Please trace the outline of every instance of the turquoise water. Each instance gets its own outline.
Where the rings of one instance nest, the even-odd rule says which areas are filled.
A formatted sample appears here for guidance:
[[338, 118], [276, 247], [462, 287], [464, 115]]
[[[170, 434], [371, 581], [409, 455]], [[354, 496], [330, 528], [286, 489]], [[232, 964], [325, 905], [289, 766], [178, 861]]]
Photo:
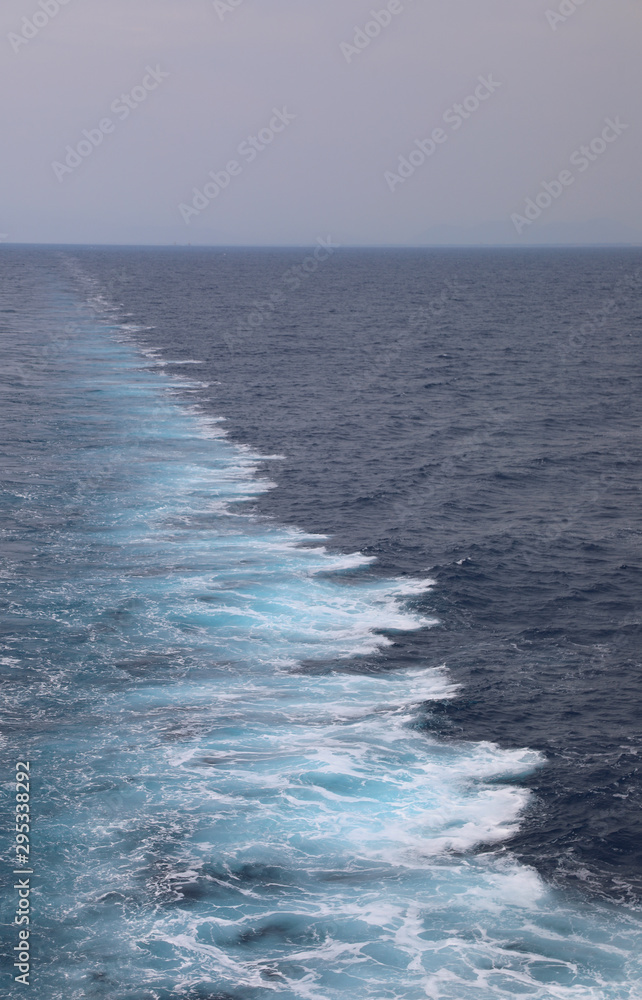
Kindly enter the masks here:
[[40, 1000], [212, 998], [453, 998], [639, 998], [639, 916], [636, 911], [564, 898], [500, 848], [517, 828], [529, 794], [514, 782], [543, 763], [532, 750], [502, 750], [492, 743], [446, 743], [426, 734], [420, 722], [432, 703], [456, 695], [446, 668], [378, 670], [376, 653], [397, 634], [435, 625], [412, 605], [434, 585], [430, 579], [382, 579], [369, 573], [369, 558], [328, 552], [323, 538], [280, 526], [239, 505], [270, 486], [255, 474], [261, 457], [227, 440], [223, 422], [209, 419], [190, 403], [191, 376], [169, 377], [155, 353], [137, 347], [137, 333], [85, 274], [74, 272], [82, 300], [33, 272], [3, 294], [7, 310], [32, 286], [31, 305], [7, 314], [6, 481], [5, 623], [10, 628], [3, 661], [7, 714], [5, 760], [28, 755], [33, 773], [34, 991]]

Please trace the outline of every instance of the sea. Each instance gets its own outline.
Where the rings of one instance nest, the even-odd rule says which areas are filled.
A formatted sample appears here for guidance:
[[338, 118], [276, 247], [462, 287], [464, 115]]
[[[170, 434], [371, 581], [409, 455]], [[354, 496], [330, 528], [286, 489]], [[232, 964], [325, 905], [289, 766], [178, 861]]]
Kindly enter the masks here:
[[[48, 1000], [499, 1000], [638, 1000], [642, 999], [641, 606], [642, 249], [636, 248], [350, 248], [323, 234], [308, 248], [0, 246], [1, 630], [2, 996]], [[27, 834], [12, 830], [28, 813]]]

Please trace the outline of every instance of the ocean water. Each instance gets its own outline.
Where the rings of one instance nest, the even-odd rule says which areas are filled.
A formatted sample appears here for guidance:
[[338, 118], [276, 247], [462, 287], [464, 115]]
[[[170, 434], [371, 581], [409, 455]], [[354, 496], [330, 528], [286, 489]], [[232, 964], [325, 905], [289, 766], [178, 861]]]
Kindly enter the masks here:
[[[28, 758], [32, 774], [32, 988], [40, 1000], [187, 1000], [491, 998], [640, 998], [641, 976], [639, 727], [640, 353], [642, 254], [636, 251], [336, 251], [318, 267], [306, 266], [307, 251], [16, 248], [0, 247], [3, 408], [2, 704], [3, 839], [11, 829], [14, 762]], [[10, 874], [3, 909], [3, 952], [10, 955], [15, 935]], [[6, 960], [6, 995], [22, 995]]]

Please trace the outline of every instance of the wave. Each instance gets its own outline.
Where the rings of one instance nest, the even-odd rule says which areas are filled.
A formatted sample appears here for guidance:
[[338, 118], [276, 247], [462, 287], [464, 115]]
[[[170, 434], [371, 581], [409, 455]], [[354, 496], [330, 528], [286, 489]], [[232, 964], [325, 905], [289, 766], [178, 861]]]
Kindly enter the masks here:
[[433, 580], [381, 579], [366, 556], [329, 552], [325, 539], [259, 517], [239, 504], [272, 487], [257, 475], [265, 458], [230, 442], [222, 428], [174, 392], [190, 378], [168, 374], [135, 344], [142, 328], [121, 322], [117, 306], [72, 262], [75, 286], [83, 288], [92, 313], [84, 317], [62, 298], [56, 307], [76, 316], [65, 352], [52, 360], [43, 451], [57, 454], [49, 473], [54, 488], [31, 499], [50, 563], [36, 581], [17, 583], [34, 622], [33, 683], [25, 695], [34, 715], [34, 770], [50, 777], [39, 823], [40, 862], [48, 876], [40, 920], [50, 937], [41, 973], [43, 998], [74, 1000], [90, 985], [96, 996], [175, 997], [410, 998], [623, 998], [639, 979], [637, 914], [565, 900], [500, 847], [518, 829], [529, 795], [517, 782], [544, 761], [531, 750], [504, 751], [492, 743], [446, 744], [426, 735], [422, 723], [432, 704], [458, 694], [443, 665], [383, 671], [376, 654], [398, 634], [437, 624], [423, 611]]

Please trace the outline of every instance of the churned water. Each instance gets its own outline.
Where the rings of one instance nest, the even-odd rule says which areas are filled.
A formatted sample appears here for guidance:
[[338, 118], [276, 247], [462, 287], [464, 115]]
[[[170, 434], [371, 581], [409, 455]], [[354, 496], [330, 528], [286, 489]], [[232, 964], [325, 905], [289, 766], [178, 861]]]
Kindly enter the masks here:
[[[306, 252], [4, 249], [0, 258], [3, 361], [3, 767], [10, 808], [14, 761], [27, 758], [32, 768], [32, 988], [40, 1000], [175, 1000], [453, 998], [632, 998], [641, 997], [636, 703], [641, 681], [632, 639], [639, 634], [639, 409], [640, 256], [635, 254], [337, 252], [315, 272], [284, 282]], [[6, 954], [14, 945], [11, 890], [4, 916]], [[281, 284], [288, 290], [276, 309], [264, 304]]]

